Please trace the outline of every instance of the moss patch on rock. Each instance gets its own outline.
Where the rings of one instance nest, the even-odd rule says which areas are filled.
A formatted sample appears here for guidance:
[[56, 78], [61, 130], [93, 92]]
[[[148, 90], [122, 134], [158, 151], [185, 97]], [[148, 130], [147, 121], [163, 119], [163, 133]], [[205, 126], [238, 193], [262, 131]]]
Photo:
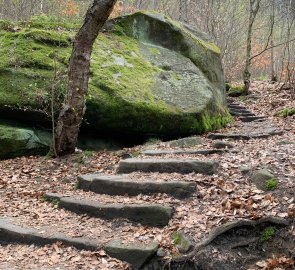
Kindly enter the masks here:
[[247, 91], [246, 93], [244, 86], [232, 86], [228, 91], [228, 96], [233, 97], [238, 97], [247, 95]]
[[285, 108], [276, 113], [276, 115], [282, 117], [287, 118], [287, 117], [295, 115], [295, 108]]
[[[201, 133], [222, 127], [232, 119], [226, 108], [224, 94], [225, 90], [224, 81], [218, 48], [196, 29], [185, 27], [160, 14], [137, 13], [116, 20], [115, 24], [106, 33], [100, 34], [94, 46], [92, 57], [86, 116], [87, 127], [101, 131], [140, 134], [160, 136], [164, 135], [177, 136]], [[30, 22], [20, 24], [16, 31], [10, 31], [13, 27], [5, 22], [0, 22], [0, 109], [7, 106], [18, 108], [43, 110], [45, 114], [49, 114], [52, 84], [55, 88], [56, 110], [58, 112], [66, 87], [67, 64], [71, 51], [71, 42], [75, 33], [75, 26], [62, 22], [61, 27], [57, 28], [58, 23], [50, 18], [44, 18], [36, 17]], [[175, 65], [179, 61], [190, 66], [190, 72], [185, 72], [184, 68], [180, 68]], [[192, 80], [190, 87], [186, 86], [188, 80]], [[182, 99], [186, 94], [188, 103]], [[21, 114], [18, 120], [23, 120]], [[169, 36], [168, 43], [164, 42]], [[203, 87], [199, 87], [201, 80]], [[53, 80], [56, 74], [58, 79]], [[161, 64], [163, 59], [166, 64]], [[190, 103], [190, 107], [185, 106]]]

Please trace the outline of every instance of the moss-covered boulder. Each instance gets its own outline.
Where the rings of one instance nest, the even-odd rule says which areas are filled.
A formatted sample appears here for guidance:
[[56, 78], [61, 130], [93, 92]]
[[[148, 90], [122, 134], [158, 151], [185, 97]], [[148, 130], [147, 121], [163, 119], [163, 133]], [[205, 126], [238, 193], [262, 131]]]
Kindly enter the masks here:
[[232, 97], [236, 97], [245, 96], [247, 95], [247, 93], [244, 87], [245, 86], [233, 86], [229, 88], [228, 93], [227, 91], [228, 96]]
[[[163, 15], [152, 13], [139, 12], [134, 14], [118, 18], [107, 23], [105, 32], [98, 37], [93, 50], [86, 117], [87, 127], [101, 131], [138, 134], [175, 135], [186, 135], [200, 133], [220, 127], [230, 120], [225, 103], [225, 86], [219, 50], [204, 34], [193, 28], [178, 23]], [[54, 88], [56, 104], [60, 104], [66, 87], [66, 69], [71, 50], [71, 40], [76, 32], [66, 27], [58, 27], [54, 24], [28, 23], [13, 28], [0, 25], [0, 111], [5, 111], [6, 115], [22, 120], [32, 120], [32, 112], [42, 111], [49, 114], [51, 92]], [[44, 117], [34, 114], [36, 122], [45, 121]], [[24, 113], [16, 113], [11, 109], [22, 108]]]
[[21, 128], [12, 127], [4, 124], [0, 124], [0, 159], [4, 159], [27, 155], [27, 156], [32, 155], [43, 155], [47, 153], [49, 149], [49, 146], [40, 140], [33, 130]]

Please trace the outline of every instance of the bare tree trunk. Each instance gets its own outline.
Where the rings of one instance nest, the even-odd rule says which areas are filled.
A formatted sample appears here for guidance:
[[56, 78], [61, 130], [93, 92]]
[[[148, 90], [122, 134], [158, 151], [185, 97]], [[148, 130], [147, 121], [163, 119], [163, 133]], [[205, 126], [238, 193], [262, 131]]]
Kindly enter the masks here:
[[83, 24], [76, 36], [71, 57], [70, 59], [68, 73], [68, 85], [67, 94], [61, 111], [58, 119], [55, 136], [55, 149], [58, 156], [74, 153], [79, 131], [84, 115], [86, 109], [85, 105], [85, 101], [88, 90], [89, 72], [91, 55], [94, 41], [97, 37], [99, 32], [110, 15], [117, 0], [94, 0], [93, 4], [88, 10]]
[[[275, 69], [275, 64], [274, 47], [274, 41], [273, 43], [274, 38], [273, 31], [271, 31], [271, 38], [270, 42], [271, 50], [271, 80], [272, 82], [276, 82], [277, 81], [277, 77]], [[275, 0], [272, 0], [272, 5], [270, 19], [271, 19], [271, 23], [272, 27], [274, 27], [275, 17]]]
[[255, 20], [257, 14], [259, 10], [261, 0], [250, 0], [250, 11], [248, 28], [247, 35], [247, 40], [246, 59], [245, 66], [243, 74], [244, 86], [245, 93], [248, 94], [249, 92], [251, 75], [250, 71], [251, 61], [252, 41], [252, 37], [253, 27]]

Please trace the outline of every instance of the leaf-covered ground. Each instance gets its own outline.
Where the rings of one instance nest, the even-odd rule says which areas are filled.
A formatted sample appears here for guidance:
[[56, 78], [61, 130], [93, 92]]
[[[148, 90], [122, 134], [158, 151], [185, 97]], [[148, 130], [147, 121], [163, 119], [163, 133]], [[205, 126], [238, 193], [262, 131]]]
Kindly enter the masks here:
[[[80, 152], [62, 159], [52, 159], [45, 157], [26, 157], [0, 161], [0, 216], [18, 225], [39, 228], [48, 232], [62, 232], [69, 236], [78, 237], [83, 236], [95, 239], [102, 245], [115, 237], [128, 241], [138, 240], [144, 242], [156, 239], [172, 255], [178, 254], [169, 235], [174, 231], [182, 230], [195, 242], [200, 241], [214, 228], [229, 221], [241, 218], [254, 219], [265, 216], [274, 216], [295, 219], [295, 144], [283, 144], [287, 141], [295, 143], [295, 115], [286, 118], [275, 116], [277, 112], [287, 107], [295, 108], [295, 101], [291, 99], [290, 90], [281, 90], [279, 85], [255, 82], [252, 88], [252, 96], [243, 100], [236, 100], [259, 115], [263, 114], [284, 131], [282, 135], [278, 135], [264, 139], [253, 139], [246, 141], [233, 141], [235, 152], [206, 156], [178, 155], [178, 157], [219, 160], [220, 165], [218, 174], [211, 176], [196, 174], [182, 175], [178, 174], [136, 173], [130, 174], [135, 179], [152, 180], [178, 180], [193, 181], [197, 183], [197, 191], [191, 198], [183, 200], [176, 199], [164, 194], [158, 194], [150, 196], [140, 195], [135, 197], [99, 195], [90, 192], [86, 193], [76, 189], [77, 175], [94, 172], [113, 174], [123, 152]], [[128, 265], [109, 257], [101, 250], [94, 252], [82, 251], [56, 244], [44, 247], [17, 245], [0, 245], [0, 269], [128, 269]], [[76, 214], [60, 209], [55, 205], [44, 201], [41, 196], [46, 192], [54, 192], [96, 200], [102, 203], [140, 203], [144, 204], [155, 203], [174, 206], [175, 213], [168, 226], [161, 228], [153, 228], [132, 223], [125, 220], [117, 220], [109, 221]], [[249, 180], [249, 175], [241, 173], [240, 166], [246, 166], [252, 171], [258, 168], [268, 168], [278, 178], [278, 188], [271, 192], [261, 192]], [[254, 267], [258, 269], [290, 269], [290, 258], [270, 258], [260, 262]], [[231, 132], [240, 128], [243, 124], [237, 121], [219, 132]], [[195, 148], [210, 149], [213, 142], [204, 135], [204, 144]], [[143, 147], [139, 146], [123, 151], [136, 154]], [[169, 148], [164, 144], [159, 144], [157, 148]], [[291, 234], [295, 237], [294, 221]]]

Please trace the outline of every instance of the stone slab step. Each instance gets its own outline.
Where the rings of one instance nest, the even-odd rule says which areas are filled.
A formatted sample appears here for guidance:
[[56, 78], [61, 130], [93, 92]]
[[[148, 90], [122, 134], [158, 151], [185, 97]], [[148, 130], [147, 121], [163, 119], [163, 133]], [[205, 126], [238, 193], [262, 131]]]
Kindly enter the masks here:
[[262, 116], [242, 116], [244, 117], [239, 117], [239, 118], [242, 122], [246, 122], [261, 121], [265, 121], [266, 119], [266, 117]]
[[173, 208], [156, 204], [145, 205], [135, 204], [102, 204], [98, 202], [89, 200], [83, 200], [72, 197], [64, 197], [63, 195], [54, 193], [48, 193], [43, 197], [50, 201], [58, 202], [58, 206], [60, 207], [78, 214], [87, 214], [87, 215], [105, 219], [125, 218], [131, 221], [151, 226], [160, 227], [166, 226], [172, 216]]
[[196, 183], [191, 182], [169, 181], [137, 181], [127, 176], [117, 175], [110, 175], [90, 174], [88, 175], [82, 175], [78, 177], [78, 187], [85, 191], [91, 191], [99, 194], [118, 195], [124, 195], [135, 196], [139, 194], [143, 194], [164, 193], [171, 195], [175, 197], [183, 198], [189, 196], [196, 191]]
[[[81, 250], [85, 250], [96, 251], [103, 248], [108, 255], [112, 257], [126, 262], [132, 265], [132, 269], [139, 269], [155, 255], [159, 247], [159, 243], [155, 241], [152, 241], [145, 244], [134, 242], [126, 244], [123, 244], [121, 240], [115, 239], [110, 241], [104, 245], [88, 238], [83, 237], [75, 238], [68, 237], [60, 233], [45, 235], [44, 230], [40, 230], [32, 228], [26, 228], [10, 223], [6, 219], [0, 218], [0, 245], [15, 244], [21, 244], [41, 246], [50, 245], [59, 242], [66, 246], [71, 246]], [[10, 269], [9, 267], [4, 269]]]
[[192, 155], [205, 155], [218, 154], [222, 154], [227, 151], [224, 149], [206, 149], [202, 150], [146, 150], [141, 153], [148, 156], [168, 155], [179, 155], [183, 154]]
[[235, 103], [229, 103], [227, 106], [230, 108], [245, 109], [246, 109], [246, 107], [242, 105]]
[[6, 220], [0, 218], [0, 242], [3, 244], [15, 243], [31, 245], [32, 244], [42, 246], [59, 242], [63, 243], [66, 246], [73, 246], [78, 249], [91, 250], [95, 250], [99, 249], [102, 245], [97, 242], [90, 239], [81, 237], [77, 238], [71, 238], [59, 233], [47, 235], [44, 233], [40, 233], [40, 231], [36, 229], [30, 228], [25, 228], [12, 224]]
[[158, 249], [159, 245], [159, 243], [155, 242], [151, 242], [144, 245], [141, 243], [123, 244], [121, 240], [119, 240], [115, 239], [107, 243], [104, 247], [104, 249], [109, 256], [110, 254], [110, 256], [129, 263], [132, 265], [132, 269], [139, 269], [150, 259], [155, 255]]
[[209, 135], [208, 138], [211, 139], [215, 140], [218, 139], [223, 139], [242, 140], [248, 140], [252, 139], [265, 138], [275, 135], [281, 135], [282, 133], [282, 131], [274, 131], [270, 133], [254, 134], [242, 134], [222, 133], [214, 133]]
[[230, 111], [231, 114], [235, 116], [248, 116], [246, 117], [251, 116], [257, 116], [253, 113], [249, 112], [242, 112]]
[[217, 173], [218, 162], [214, 161], [207, 160], [204, 161], [192, 159], [139, 159], [133, 158], [131, 159], [121, 160], [118, 167], [117, 172], [122, 174], [129, 173], [137, 171], [148, 172], [173, 173], [179, 173], [183, 174], [194, 173], [192, 172], [210, 175]]

